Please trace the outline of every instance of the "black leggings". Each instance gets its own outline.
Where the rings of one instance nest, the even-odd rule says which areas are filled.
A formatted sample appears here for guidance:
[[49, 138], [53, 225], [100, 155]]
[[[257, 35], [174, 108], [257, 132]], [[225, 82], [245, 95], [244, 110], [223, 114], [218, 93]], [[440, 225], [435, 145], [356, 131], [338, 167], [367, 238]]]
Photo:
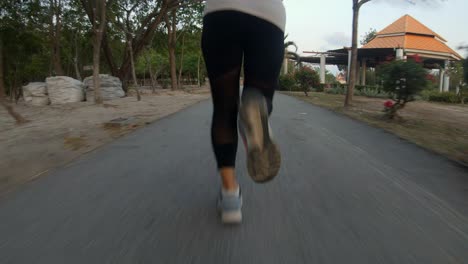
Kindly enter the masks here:
[[267, 102], [269, 114], [272, 110], [272, 103], [274, 92], [278, 86], [278, 79], [284, 55], [284, 33], [281, 29], [265, 20], [243, 13], [235, 11], [219, 11], [205, 15], [203, 23], [202, 48], [210, 82], [214, 108], [212, 120], [211, 137], [218, 168], [235, 166], [238, 137], [237, 124], [240, 83], [239, 82], [242, 63], [244, 67], [244, 89], [257, 89], [263, 93]]

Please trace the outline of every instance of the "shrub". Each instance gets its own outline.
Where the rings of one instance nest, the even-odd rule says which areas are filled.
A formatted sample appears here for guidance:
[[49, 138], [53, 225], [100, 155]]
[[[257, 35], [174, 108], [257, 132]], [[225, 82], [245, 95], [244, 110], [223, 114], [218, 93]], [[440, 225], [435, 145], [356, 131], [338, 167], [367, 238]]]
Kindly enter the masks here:
[[380, 91], [376, 89], [367, 88], [367, 87], [359, 91], [355, 91], [354, 95], [363, 96], [375, 98], [391, 98], [391, 94], [386, 92]]
[[426, 87], [428, 83], [426, 78], [427, 72], [417, 60], [410, 60], [406, 61], [394, 61], [383, 65], [379, 67], [378, 71], [383, 83], [383, 90], [393, 96], [395, 100], [395, 103], [390, 110], [386, 111], [386, 115], [389, 119], [393, 119], [396, 115], [398, 110], [403, 109], [407, 102], [414, 100], [414, 96]]
[[320, 78], [317, 72], [312, 69], [309, 68], [304, 66], [300, 70], [296, 72], [295, 77], [297, 82], [301, 88], [304, 92], [308, 91], [313, 87], [319, 87], [320, 83]]
[[346, 91], [344, 87], [342, 86], [336, 86], [325, 90], [325, 93], [332, 94], [343, 94], [341, 95], [345, 94]]
[[316, 86], [315, 90], [318, 92], [324, 92], [325, 88], [326, 88], [326, 84], [318, 84], [320, 85]]
[[455, 103], [461, 103], [461, 97], [458, 95], [452, 92], [442, 92], [442, 93], [436, 90], [426, 90], [422, 92], [421, 93], [421, 97], [425, 100], [433, 102]]
[[288, 74], [286, 75], [281, 75], [279, 79], [279, 86], [280, 90], [285, 91], [292, 91], [298, 88], [297, 87], [295, 76], [292, 74]]
[[366, 86], [362, 85], [355, 85], [355, 91], [360, 91], [364, 89], [365, 89]]

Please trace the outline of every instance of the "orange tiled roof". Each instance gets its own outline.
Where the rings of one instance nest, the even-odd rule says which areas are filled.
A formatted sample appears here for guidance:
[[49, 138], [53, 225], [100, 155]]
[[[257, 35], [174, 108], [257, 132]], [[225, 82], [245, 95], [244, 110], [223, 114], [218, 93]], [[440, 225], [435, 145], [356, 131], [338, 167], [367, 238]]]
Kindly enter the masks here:
[[395, 36], [387, 36], [389, 37], [379, 36], [377, 37], [363, 47], [364, 49], [381, 48], [400, 48], [421, 50], [437, 52], [449, 53], [461, 58], [459, 54], [453, 50], [444, 43], [440, 41], [433, 37], [421, 36], [422, 35], [405, 34], [407, 35]]
[[462, 58], [459, 54], [445, 44], [446, 40], [415, 19], [408, 15], [405, 15], [381, 31], [377, 33], [375, 38], [361, 48], [367, 49], [380, 48], [396, 48], [411, 49], [436, 52], [447, 53], [451, 54], [460, 59]]
[[384, 37], [378, 36], [368, 43], [361, 48], [363, 48], [367, 49], [368, 47], [369, 49], [376, 48], [404, 48], [405, 46], [405, 35], [400, 35], [402, 36], [396, 36]]
[[451, 53], [449, 54], [459, 55], [444, 43], [434, 38], [429, 38], [424, 36], [414, 35], [406, 35], [405, 38], [405, 48], [410, 49], [415, 49], [431, 51], [440, 52]]
[[377, 33], [377, 35], [382, 35], [402, 33], [411, 33], [418, 34], [422, 35], [435, 36], [439, 38], [444, 41], [447, 41], [436, 33], [420, 22], [409, 15], [405, 15], [384, 29]]

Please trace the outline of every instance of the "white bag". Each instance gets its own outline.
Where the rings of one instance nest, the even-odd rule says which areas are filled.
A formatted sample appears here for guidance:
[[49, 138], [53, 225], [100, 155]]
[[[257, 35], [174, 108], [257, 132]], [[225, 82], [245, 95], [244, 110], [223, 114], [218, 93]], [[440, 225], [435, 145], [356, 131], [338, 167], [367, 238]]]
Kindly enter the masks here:
[[47, 85], [47, 89], [51, 104], [63, 104], [68, 103], [79, 102], [84, 101], [85, 97], [84, 90], [85, 87], [83, 83], [78, 80], [65, 76], [59, 76], [55, 77], [48, 77], [46, 80]]

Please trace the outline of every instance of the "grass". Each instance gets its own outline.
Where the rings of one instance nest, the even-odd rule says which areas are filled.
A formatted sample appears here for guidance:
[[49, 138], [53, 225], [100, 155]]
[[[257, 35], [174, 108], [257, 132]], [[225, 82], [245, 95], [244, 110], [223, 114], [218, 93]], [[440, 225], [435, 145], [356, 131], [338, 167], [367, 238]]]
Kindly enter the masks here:
[[290, 92], [286, 92], [285, 94], [291, 95], [310, 103], [319, 106], [341, 113], [357, 120], [365, 122], [373, 126], [381, 128], [409, 141], [459, 162], [468, 166], [468, 122], [465, 121], [468, 114], [468, 108], [460, 105], [454, 111], [452, 105], [434, 103], [416, 102], [408, 104], [408, 107], [402, 110], [400, 119], [396, 120], [385, 120], [382, 113], [384, 99], [380, 99], [361, 97], [354, 97], [353, 104], [349, 109], [343, 108], [344, 96], [324, 93], [310, 93], [308, 97], [302, 93]]

